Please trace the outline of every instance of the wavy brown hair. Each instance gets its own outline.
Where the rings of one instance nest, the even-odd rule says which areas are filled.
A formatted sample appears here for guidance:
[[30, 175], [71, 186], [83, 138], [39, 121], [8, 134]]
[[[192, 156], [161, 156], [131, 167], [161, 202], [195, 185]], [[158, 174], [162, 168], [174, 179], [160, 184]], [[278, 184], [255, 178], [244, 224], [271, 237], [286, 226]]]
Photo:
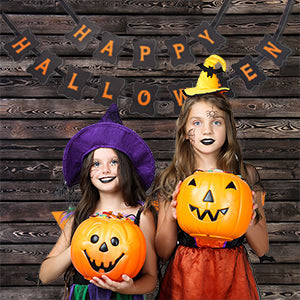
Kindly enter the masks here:
[[237, 140], [237, 133], [232, 108], [227, 98], [223, 95], [219, 93], [213, 93], [215, 94], [199, 95], [191, 97], [187, 97], [183, 105], [179, 116], [176, 123], [177, 131], [176, 129], [175, 153], [170, 166], [159, 174], [155, 181], [153, 191], [150, 198], [154, 196], [158, 191], [166, 199], [171, 200], [171, 196], [178, 182], [184, 180], [187, 176], [191, 175], [196, 168], [196, 164], [193, 149], [188, 139], [186, 139], [186, 125], [192, 106], [196, 103], [201, 102], [205, 102], [213, 105], [224, 112], [225, 117], [226, 135], [226, 140], [220, 151], [218, 156], [217, 167], [224, 171], [240, 175], [247, 180], [247, 176], [242, 157], [240, 147]]
[[[74, 214], [71, 235], [71, 240], [79, 224], [85, 220], [95, 212], [97, 204], [101, 199], [98, 189], [92, 184], [90, 177], [90, 172], [93, 162], [94, 150], [85, 156], [81, 169], [80, 184], [82, 195], [81, 199], [76, 207]], [[139, 178], [130, 160], [127, 155], [120, 151], [113, 149], [116, 153], [118, 157], [119, 165], [118, 173], [120, 185], [124, 201], [126, 205], [135, 207], [139, 204], [138, 201], [145, 201], [146, 195]], [[70, 287], [72, 283], [72, 279], [75, 273], [75, 269], [73, 265], [71, 265], [64, 274], [66, 290], [64, 294], [68, 296]]]

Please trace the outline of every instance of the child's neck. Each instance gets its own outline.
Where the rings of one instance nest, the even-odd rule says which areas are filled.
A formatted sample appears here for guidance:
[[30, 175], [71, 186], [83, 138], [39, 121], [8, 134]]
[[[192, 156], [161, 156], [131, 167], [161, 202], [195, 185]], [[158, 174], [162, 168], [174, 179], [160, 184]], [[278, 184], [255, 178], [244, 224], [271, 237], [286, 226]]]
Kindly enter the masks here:
[[110, 211], [115, 211], [113, 212], [119, 211], [125, 208], [126, 208], [126, 206], [123, 197], [121, 193], [101, 193], [100, 198], [100, 199], [98, 202], [96, 210], [97, 212]]
[[197, 157], [196, 162], [196, 169], [199, 169], [203, 171], [207, 171], [211, 169], [216, 169], [217, 167], [217, 161], [216, 157], [207, 155], [209, 156], [205, 156]]

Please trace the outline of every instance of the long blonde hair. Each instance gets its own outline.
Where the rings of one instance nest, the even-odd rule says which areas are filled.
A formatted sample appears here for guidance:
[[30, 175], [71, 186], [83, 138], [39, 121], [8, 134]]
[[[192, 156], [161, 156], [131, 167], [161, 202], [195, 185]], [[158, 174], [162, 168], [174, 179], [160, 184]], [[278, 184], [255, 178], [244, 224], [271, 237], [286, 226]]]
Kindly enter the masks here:
[[227, 98], [219, 93], [192, 96], [186, 99], [183, 105], [179, 116], [176, 123], [176, 128], [175, 153], [170, 166], [159, 174], [155, 181], [152, 193], [151, 192], [150, 199], [158, 192], [166, 199], [170, 199], [176, 185], [180, 180], [184, 180], [187, 176], [191, 175], [196, 168], [194, 152], [188, 139], [186, 139], [186, 125], [191, 109], [194, 104], [202, 101], [213, 105], [223, 111], [225, 116], [226, 136], [225, 142], [220, 150], [218, 157], [217, 166], [220, 169], [224, 171], [240, 175], [245, 178], [247, 178], [247, 176], [242, 157], [240, 147], [237, 140], [237, 133], [232, 108]]

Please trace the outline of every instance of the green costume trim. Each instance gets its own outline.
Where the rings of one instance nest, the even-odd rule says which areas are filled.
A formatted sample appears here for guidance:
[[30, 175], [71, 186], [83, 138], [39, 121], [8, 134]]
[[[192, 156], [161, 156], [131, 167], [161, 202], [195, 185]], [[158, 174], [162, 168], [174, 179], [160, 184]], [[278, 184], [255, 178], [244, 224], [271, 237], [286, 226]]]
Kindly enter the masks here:
[[86, 299], [86, 297], [88, 290], [88, 285], [75, 285], [74, 290], [74, 294], [73, 292], [74, 298], [74, 300], [79, 300]]
[[[133, 298], [133, 296], [131, 295], [123, 294], [115, 293], [116, 295], [116, 300], [132, 300]], [[145, 297], [143, 294], [143, 298], [145, 299]]]

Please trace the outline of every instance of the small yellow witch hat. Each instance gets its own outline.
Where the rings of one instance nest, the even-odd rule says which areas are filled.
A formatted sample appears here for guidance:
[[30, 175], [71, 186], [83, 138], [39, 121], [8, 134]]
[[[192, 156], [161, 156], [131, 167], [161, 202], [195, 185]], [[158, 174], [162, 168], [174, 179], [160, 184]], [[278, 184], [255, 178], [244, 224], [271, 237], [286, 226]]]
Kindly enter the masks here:
[[[225, 92], [231, 90], [226, 87], [222, 87], [220, 82], [216, 74], [220, 72], [226, 72], [226, 63], [224, 59], [217, 55], [211, 55], [205, 60], [204, 64], [199, 65], [203, 71], [201, 72], [199, 77], [197, 83], [196, 87], [190, 88], [186, 88], [184, 91], [187, 96], [191, 96], [204, 94], [218, 92]], [[215, 67], [217, 63], [220, 63], [222, 68], [216, 69]]]

